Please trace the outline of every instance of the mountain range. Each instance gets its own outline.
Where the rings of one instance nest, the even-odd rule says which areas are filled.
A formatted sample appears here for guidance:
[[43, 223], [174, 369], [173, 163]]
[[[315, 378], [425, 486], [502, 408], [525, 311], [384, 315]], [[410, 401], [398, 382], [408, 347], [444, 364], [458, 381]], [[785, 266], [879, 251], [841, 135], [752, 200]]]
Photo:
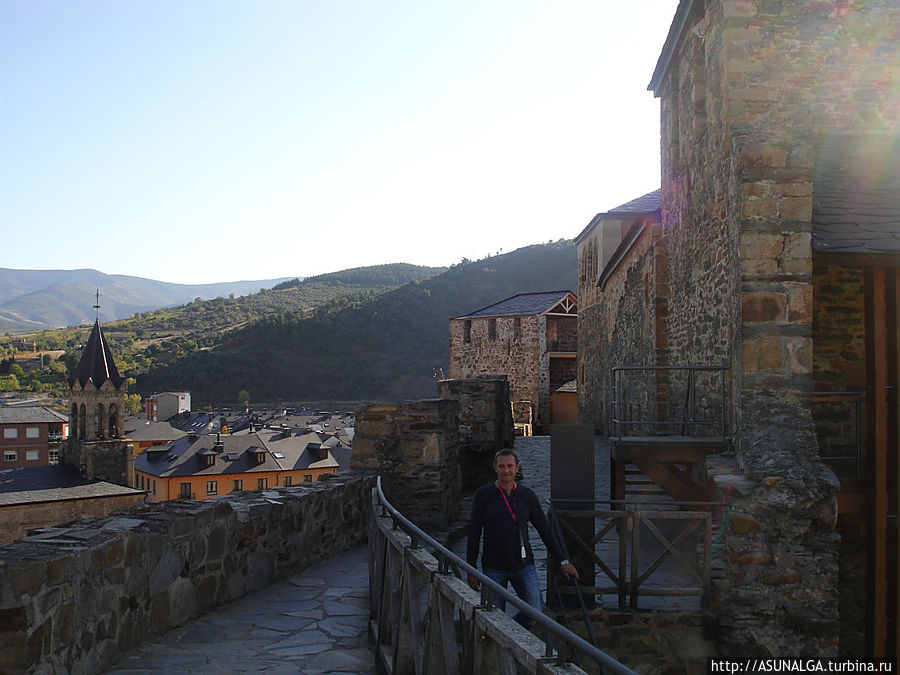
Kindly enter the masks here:
[[24, 332], [91, 323], [98, 315], [95, 309], [97, 289], [100, 293], [99, 317], [102, 322], [125, 318], [135, 313], [188, 303], [196, 298], [207, 299], [232, 295], [240, 296], [274, 286], [287, 278], [191, 285], [170, 283], [126, 275], [110, 275], [91, 269], [63, 270], [25, 270], [0, 268], [0, 332]]

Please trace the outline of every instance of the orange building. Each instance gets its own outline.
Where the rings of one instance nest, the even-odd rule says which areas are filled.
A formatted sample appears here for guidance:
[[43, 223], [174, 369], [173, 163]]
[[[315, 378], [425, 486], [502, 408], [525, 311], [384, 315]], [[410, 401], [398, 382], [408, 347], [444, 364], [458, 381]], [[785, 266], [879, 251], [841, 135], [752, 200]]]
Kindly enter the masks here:
[[267, 429], [238, 435], [206, 434], [189, 433], [184, 437], [163, 445], [152, 446], [135, 459], [135, 487], [148, 491], [148, 501], [157, 502], [180, 498], [203, 499], [236, 491], [264, 489], [315, 481], [323, 475], [335, 473], [349, 466], [350, 447], [333, 435], [310, 432], [298, 432], [293, 429]]

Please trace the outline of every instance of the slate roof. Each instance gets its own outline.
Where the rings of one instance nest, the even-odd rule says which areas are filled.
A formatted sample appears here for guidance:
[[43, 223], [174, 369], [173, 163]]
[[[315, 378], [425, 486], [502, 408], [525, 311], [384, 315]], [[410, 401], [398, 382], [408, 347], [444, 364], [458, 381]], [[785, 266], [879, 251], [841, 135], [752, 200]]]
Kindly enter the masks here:
[[596, 214], [590, 222], [575, 239], [576, 244], [602, 220], [609, 218], [626, 218], [652, 214], [660, 211], [661, 207], [661, 190], [658, 189], [618, 206], [606, 212]]
[[571, 293], [570, 291], [553, 291], [519, 294], [483, 308], [469, 314], [455, 318], [462, 319], [492, 317], [521, 316], [539, 315], [549, 310]]
[[20, 504], [136, 494], [143, 494], [143, 491], [102, 481], [85, 478], [75, 466], [62, 464], [61, 465], [0, 469], [0, 506], [8, 506]]
[[124, 432], [127, 440], [144, 442], [149, 441], [168, 442], [185, 436], [187, 432], [175, 428], [167, 422], [150, 422], [145, 420], [135, 419], [126, 421]]
[[[298, 433], [290, 429], [264, 429], [249, 434], [188, 436], [147, 450], [135, 459], [134, 470], [159, 477], [220, 475], [297, 470], [309, 468], [349, 468], [349, 448], [332, 434]], [[213, 465], [208, 467], [204, 457], [215, 455]], [[259, 464], [256, 460], [256, 453], [262, 453], [264, 461]], [[324, 460], [319, 453], [322, 447], [329, 453]]]
[[97, 319], [74, 374], [74, 378], [70, 378], [70, 387], [76, 380], [83, 388], [89, 380], [98, 388], [109, 379], [118, 390], [126, 379], [119, 375], [112, 353], [99, 325], [99, 320]]
[[4, 424], [55, 423], [64, 423], [68, 421], [68, 417], [51, 410], [42, 406], [28, 406], [6, 407], [4, 406], [0, 408], [0, 423]]
[[813, 249], [817, 252], [880, 254], [900, 254], [900, 137], [895, 138], [831, 139], [824, 141], [817, 156], [813, 187], [812, 238]]

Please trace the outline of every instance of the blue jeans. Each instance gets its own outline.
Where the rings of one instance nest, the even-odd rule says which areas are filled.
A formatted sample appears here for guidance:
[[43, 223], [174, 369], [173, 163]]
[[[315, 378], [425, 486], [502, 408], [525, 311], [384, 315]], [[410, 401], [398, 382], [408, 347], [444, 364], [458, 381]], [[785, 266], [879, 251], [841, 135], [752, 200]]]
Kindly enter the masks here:
[[[511, 584], [517, 595], [524, 601], [539, 611], [542, 611], [543, 601], [538, 576], [534, 565], [528, 565], [518, 570], [497, 570], [485, 568], [483, 571], [485, 575], [505, 589], [508, 583]], [[534, 621], [520, 611], [512, 618], [519, 623], [527, 627]], [[505, 599], [494, 595], [492, 600], [498, 609], [505, 612], [506, 604]]]

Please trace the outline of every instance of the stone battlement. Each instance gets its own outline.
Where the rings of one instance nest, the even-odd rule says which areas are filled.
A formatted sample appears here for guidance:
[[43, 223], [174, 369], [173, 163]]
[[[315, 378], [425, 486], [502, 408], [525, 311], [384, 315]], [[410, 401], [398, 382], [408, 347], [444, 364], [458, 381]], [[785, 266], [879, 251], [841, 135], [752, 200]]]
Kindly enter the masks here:
[[5, 672], [22, 673], [38, 668], [46, 672], [89, 673], [108, 668], [129, 649], [174, 627], [356, 545], [366, 541], [374, 476], [364, 472], [349, 472], [315, 483], [264, 491], [236, 493], [204, 501], [180, 500], [136, 507], [105, 518], [80, 521], [67, 526], [52, 528], [0, 548], [0, 646]]

